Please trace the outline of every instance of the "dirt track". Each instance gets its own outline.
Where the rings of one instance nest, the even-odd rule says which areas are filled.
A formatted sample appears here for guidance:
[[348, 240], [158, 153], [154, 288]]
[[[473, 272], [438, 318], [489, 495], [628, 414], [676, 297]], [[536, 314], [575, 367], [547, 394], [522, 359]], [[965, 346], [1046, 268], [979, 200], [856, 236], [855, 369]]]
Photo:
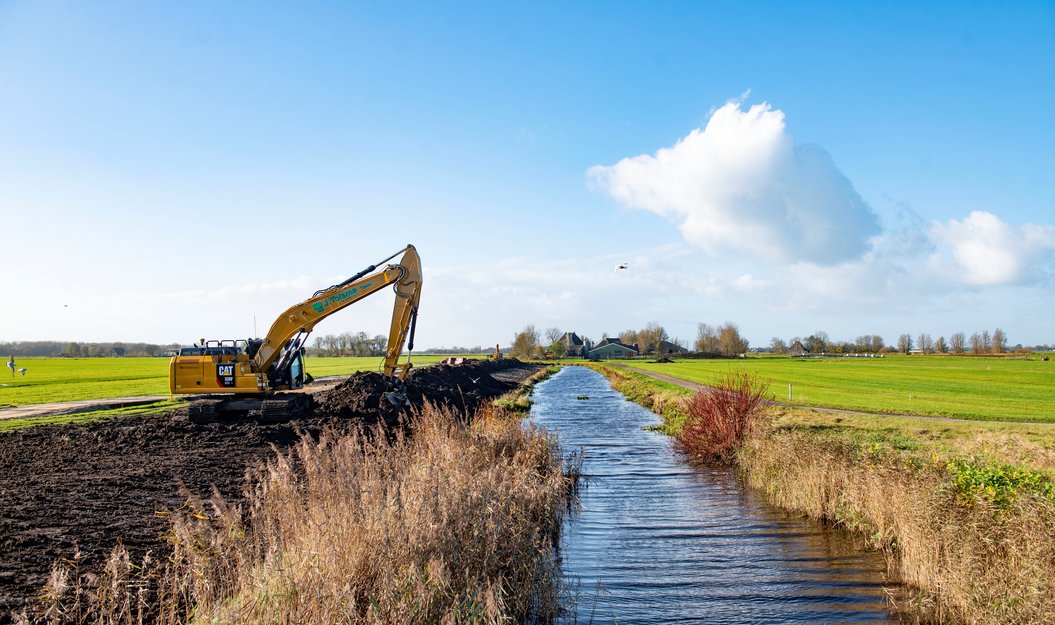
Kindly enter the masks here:
[[[46, 581], [52, 564], [59, 558], [70, 558], [79, 547], [83, 566], [90, 569], [98, 565], [119, 540], [137, 557], [148, 551], [164, 553], [165, 520], [154, 513], [183, 504], [178, 487], [180, 480], [193, 492], [207, 497], [213, 484], [228, 500], [240, 500], [246, 467], [270, 456], [273, 445], [281, 449], [298, 440], [298, 432], [314, 435], [325, 426], [350, 427], [381, 422], [393, 425], [406, 409], [394, 406], [383, 395], [390, 383], [377, 373], [360, 373], [317, 397], [314, 417], [293, 422], [268, 425], [244, 421], [196, 424], [178, 416], [132, 417], [80, 425], [44, 426], [0, 434], [0, 623], [10, 623], [13, 614], [28, 603]], [[429, 400], [472, 410], [483, 401], [507, 392], [539, 368], [514, 361], [478, 362], [452, 366], [440, 365], [412, 371], [405, 392], [414, 406]]]

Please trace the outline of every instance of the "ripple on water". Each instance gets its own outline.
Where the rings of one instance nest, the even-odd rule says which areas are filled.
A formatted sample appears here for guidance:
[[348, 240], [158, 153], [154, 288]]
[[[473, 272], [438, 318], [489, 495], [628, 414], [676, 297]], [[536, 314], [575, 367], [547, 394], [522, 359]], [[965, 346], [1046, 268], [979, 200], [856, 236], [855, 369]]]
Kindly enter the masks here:
[[531, 414], [534, 422], [558, 434], [565, 450], [585, 449], [584, 473], [590, 476], [581, 494], [581, 508], [567, 519], [562, 538], [563, 566], [568, 583], [578, 586], [578, 618], [579, 622], [634, 624], [690, 623], [895, 623], [885, 606], [884, 561], [879, 555], [862, 551], [848, 534], [783, 514], [744, 490], [731, 470], [693, 469], [672, 452], [668, 437], [642, 428], [660, 423], [658, 417], [612, 390], [604, 376], [583, 367], [566, 367], [535, 389]]

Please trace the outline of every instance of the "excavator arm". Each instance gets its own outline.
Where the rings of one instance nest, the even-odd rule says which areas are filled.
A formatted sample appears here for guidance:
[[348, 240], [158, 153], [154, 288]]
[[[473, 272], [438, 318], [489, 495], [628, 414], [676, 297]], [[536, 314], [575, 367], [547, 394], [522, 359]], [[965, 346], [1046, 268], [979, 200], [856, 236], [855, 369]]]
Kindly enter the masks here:
[[[343, 282], [317, 292], [310, 298], [288, 309], [277, 317], [264, 339], [250, 342], [249, 350], [255, 372], [267, 372], [271, 387], [288, 386], [287, 369], [291, 361], [299, 354], [314, 326], [331, 315], [379, 291], [388, 285], [393, 285], [396, 296], [384, 363], [385, 374], [393, 376], [409, 332], [410, 336], [409, 349], [413, 350], [413, 332], [419, 303], [422, 280], [420, 257], [412, 244], [400, 251], [404, 254], [398, 264], [390, 264], [380, 271], [366, 275], [377, 268], [374, 264]], [[409, 366], [404, 369], [401, 377], [405, 377]], [[383, 262], [395, 257], [398, 251]]]
[[378, 272], [378, 265], [372, 265], [340, 283], [316, 292], [312, 297], [288, 309], [278, 316], [263, 339], [248, 339], [243, 352], [239, 341], [203, 341], [200, 347], [182, 349], [170, 360], [169, 373], [171, 394], [213, 393], [243, 395], [261, 394], [271, 391], [300, 388], [304, 380], [302, 356], [307, 338], [317, 324], [331, 315], [392, 284], [396, 295], [384, 363], [384, 374], [406, 377], [410, 364], [399, 367], [398, 361], [409, 335], [408, 349], [412, 350], [422, 279], [420, 258], [413, 245], [408, 246], [378, 263], [383, 264], [402, 254], [398, 263], [386, 265]]

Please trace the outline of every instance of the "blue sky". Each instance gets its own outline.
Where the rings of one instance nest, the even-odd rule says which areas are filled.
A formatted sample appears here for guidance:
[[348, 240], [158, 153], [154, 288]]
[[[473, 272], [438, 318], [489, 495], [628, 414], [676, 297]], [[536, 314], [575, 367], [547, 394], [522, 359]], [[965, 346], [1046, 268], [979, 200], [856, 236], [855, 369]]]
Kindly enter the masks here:
[[[824, 329], [835, 339], [879, 333], [892, 343], [900, 333], [943, 335], [1003, 327], [1013, 345], [1055, 341], [1055, 149], [1055, 5], [1049, 3], [721, 4], [688, 3], [370, 4], [181, 3], [177, 4], [0, 2], [0, 226], [7, 267], [0, 297], [0, 340], [114, 340], [166, 342], [248, 336], [255, 316], [261, 331], [282, 309], [410, 242], [421, 251], [426, 271], [419, 346], [506, 344], [524, 324], [570, 329], [595, 338], [655, 321], [690, 342], [699, 323], [737, 322], [754, 345]], [[380, 294], [322, 323], [318, 332], [386, 331], [390, 296]]]

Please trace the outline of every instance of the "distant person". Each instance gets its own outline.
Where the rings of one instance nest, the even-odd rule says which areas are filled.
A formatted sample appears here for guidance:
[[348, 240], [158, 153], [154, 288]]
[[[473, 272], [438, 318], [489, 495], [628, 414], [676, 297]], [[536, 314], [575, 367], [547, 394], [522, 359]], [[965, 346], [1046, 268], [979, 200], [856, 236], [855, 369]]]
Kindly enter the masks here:
[[11, 355], [7, 365], [11, 372], [12, 377], [16, 376], [15, 375], [15, 371], [16, 367], [15, 363], [15, 359], [13, 355]]

